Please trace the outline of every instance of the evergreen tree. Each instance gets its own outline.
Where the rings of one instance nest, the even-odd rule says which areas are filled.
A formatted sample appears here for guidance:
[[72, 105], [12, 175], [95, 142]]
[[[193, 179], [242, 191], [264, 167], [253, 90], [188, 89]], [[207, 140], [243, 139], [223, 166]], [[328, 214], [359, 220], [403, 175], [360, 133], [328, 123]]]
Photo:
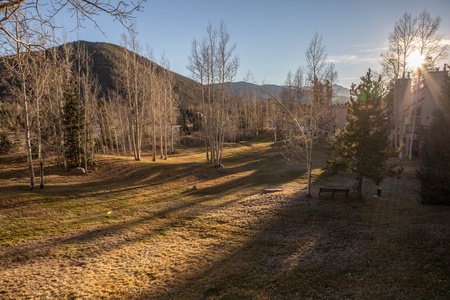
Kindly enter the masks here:
[[450, 80], [449, 76], [445, 74], [440, 101], [440, 107], [433, 113], [433, 119], [423, 146], [423, 150], [421, 154], [421, 166], [417, 172], [417, 176], [421, 184], [420, 193], [421, 199], [421, 203], [426, 204], [441, 204], [450, 205]]
[[370, 179], [379, 185], [387, 174], [388, 168], [386, 161], [390, 155], [388, 148], [389, 143], [388, 139], [389, 125], [387, 121], [387, 114], [383, 107], [383, 99], [385, 92], [381, 81], [381, 77], [374, 79], [370, 68], [366, 75], [361, 78], [361, 83], [357, 86], [353, 85], [351, 92], [352, 96], [348, 105], [347, 124], [343, 131], [338, 131], [334, 139], [331, 140], [331, 151], [327, 168], [333, 172], [348, 171], [356, 174], [356, 184], [357, 196], [361, 197], [363, 179], [366, 178]]
[[63, 118], [64, 131], [65, 153], [66, 153], [67, 165], [69, 168], [81, 166], [81, 156], [82, 152], [81, 142], [81, 138], [83, 131], [83, 115], [84, 117], [83, 109], [81, 105], [79, 97], [72, 84], [66, 84], [64, 91], [64, 98], [65, 102], [64, 109], [64, 120]]

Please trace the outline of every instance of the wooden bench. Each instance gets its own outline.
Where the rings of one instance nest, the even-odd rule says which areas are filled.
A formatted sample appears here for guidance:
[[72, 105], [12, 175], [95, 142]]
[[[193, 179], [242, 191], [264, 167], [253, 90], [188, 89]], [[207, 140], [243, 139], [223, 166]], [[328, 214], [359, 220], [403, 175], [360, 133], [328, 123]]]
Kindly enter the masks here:
[[330, 193], [332, 198], [335, 195], [343, 195], [348, 196], [350, 189], [348, 188], [326, 188], [320, 187], [319, 190], [319, 196], [324, 193]]

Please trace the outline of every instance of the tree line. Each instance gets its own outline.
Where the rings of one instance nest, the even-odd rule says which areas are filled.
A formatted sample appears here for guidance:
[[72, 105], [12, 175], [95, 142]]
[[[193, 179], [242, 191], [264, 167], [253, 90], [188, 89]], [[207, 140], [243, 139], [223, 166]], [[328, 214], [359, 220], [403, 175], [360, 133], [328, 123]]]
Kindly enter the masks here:
[[39, 163], [40, 187], [44, 186], [43, 168], [45, 157], [55, 156], [59, 165], [69, 169], [75, 167], [84, 167], [86, 172], [94, 159], [94, 153], [98, 152], [119, 154], [132, 152], [136, 160], [140, 160], [142, 151], [144, 137], [148, 139], [148, 144], [152, 144], [152, 156], [155, 161], [158, 151], [161, 158], [166, 158], [176, 142], [176, 125], [177, 117], [176, 98], [173, 89], [173, 75], [167, 69], [161, 68], [138, 54], [138, 41], [131, 30], [129, 35], [123, 35], [123, 47], [115, 66], [113, 80], [118, 89], [109, 91], [107, 98], [100, 97], [100, 87], [97, 79], [92, 72], [92, 60], [82, 43], [68, 43], [60, 47], [51, 47], [43, 51], [27, 51], [21, 43], [17, 43], [17, 53], [13, 56], [3, 56], [1, 62], [3, 83], [6, 88], [2, 101], [3, 111], [8, 111], [17, 117], [15, 122], [10, 120], [9, 129], [24, 130], [25, 147], [30, 177], [30, 188], [35, 186], [34, 164], [35, 154]]

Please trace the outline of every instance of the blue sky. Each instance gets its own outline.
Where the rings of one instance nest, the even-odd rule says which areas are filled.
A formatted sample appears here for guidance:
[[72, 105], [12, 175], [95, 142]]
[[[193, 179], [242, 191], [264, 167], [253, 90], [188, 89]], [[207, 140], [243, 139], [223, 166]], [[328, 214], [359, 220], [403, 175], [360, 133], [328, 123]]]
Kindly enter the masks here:
[[[190, 77], [187, 66], [193, 39], [201, 40], [206, 34], [206, 27], [209, 21], [215, 26], [222, 20], [226, 23], [232, 42], [237, 44], [236, 52], [240, 58], [240, 67], [235, 81], [242, 80], [249, 71], [257, 82], [283, 84], [290, 69], [293, 73], [300, 66], [305, 66], [305, 52], [311, 39], [316, 31], [322, 35], [328, 56], [328, 60], [334, 63], [338, 72], [339, 84], [349, 88], [352, 82], [357, 83], [369, 68], [380, 70], [379, 56], [386, 48], [389, 33], [393, 30], [394, 24], [406, 11], [417, 17], [425, 8], [434, 17], [440, 15], [442, 19], [440, 33], [450, 42], [450, 0], [430, 0], [426, 1], [406, 0], [362, 0], [334, 1], [317, 0], [313, 1], [287, 0], [270, 1], [266, 0], [230, 0], [226, 1], [212, 0], [149, 0], [145, 5], [144, 10], [136, 15], [138, 37], [144, 52], [147, 46], [151, 47], [157, 60], [164, 52], [170, 62], [171, 71]], [[69, 40], [104, 41], [120, 45], [120, 35], [126, 30], [117, 22], [113, 22], [109, 16], [102, 16], [97, 19], [106, 37], [89, 22], [84, 23], [85, 29], [69, 32]], [[60, 20], [64, 20], [64, 26], [68, 32], [75, 27], [68, 16], [60, 15]], [[445, 61], [450, 61], [450, 56]]]

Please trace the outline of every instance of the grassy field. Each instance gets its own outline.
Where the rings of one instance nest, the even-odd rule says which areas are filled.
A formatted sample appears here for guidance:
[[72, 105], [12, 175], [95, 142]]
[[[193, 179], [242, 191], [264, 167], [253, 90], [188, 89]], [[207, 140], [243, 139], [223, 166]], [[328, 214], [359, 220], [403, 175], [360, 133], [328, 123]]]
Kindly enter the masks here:
[[[305, 163], [291, 164], [282, 159], [281, 145], [263, 142], [233, 144], [226, 148], [224, 162], [227, 172], [223, 174], [204, 162], [205, 156], [201, 149], [183, 149], [165, 161], [151, 162], [150, 156], [137, 163], [129, 157], [97, 156], [95, 168], [87, 175], [74, 175], [54, 166], [47, 167], [46, 189], [30, 191], [27, 187], [27, 172], [25, 158], [15, 155], [0, 157], [0, 299], [346, 299], [450, 299], [450, 207], [423, 206], [416, 201], [418, 184], [414, 176], [415, 162], [404, 162], [405, 172], [402, 179], [388, 179], [382, 184], [383, 198], [372, 197], [377, 188], [369, 183], [364, 186], [364, 199], [356, 199], [352, 196], [334, 199], [317, 197], [319, 186], [353, 187], [353, 175], [327, 175], [322, 172], [326, 155], [324, 150], [315, 155], [312, 198], [305, 197]], [[266, 189], [283, 189], [275, 193], [262, 193]]]

